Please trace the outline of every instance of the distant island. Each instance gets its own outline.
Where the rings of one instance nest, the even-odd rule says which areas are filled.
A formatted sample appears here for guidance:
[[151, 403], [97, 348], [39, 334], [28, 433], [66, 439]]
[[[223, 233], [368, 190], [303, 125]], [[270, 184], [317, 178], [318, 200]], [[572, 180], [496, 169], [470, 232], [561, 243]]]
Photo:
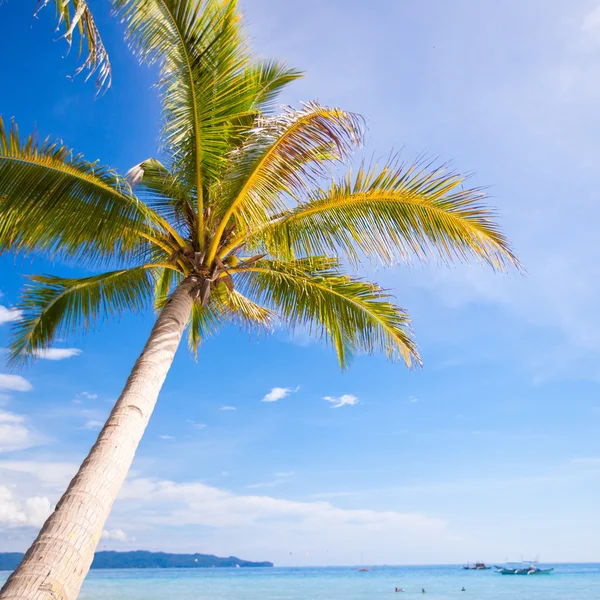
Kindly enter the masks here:
[[[233, 556], [226, 558], [201, 554], [175, 554], [160, 552], [138, 551], [123, 552], [109, 551], [96, 552], [91, 568], [96, 569], [159, 568], [202, 568], [225, 567], [273, 567], [273, 563], [268, 561], [258, 562], [246, 561]], [[23, 558], [23, 553], [0, 553], [0, 570], [14, 570]]]

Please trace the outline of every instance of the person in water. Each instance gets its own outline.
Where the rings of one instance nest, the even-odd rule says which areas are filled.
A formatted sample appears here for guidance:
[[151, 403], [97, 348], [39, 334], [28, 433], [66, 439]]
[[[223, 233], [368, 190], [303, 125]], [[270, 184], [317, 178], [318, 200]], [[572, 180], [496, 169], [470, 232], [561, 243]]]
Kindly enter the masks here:
[[426, 589], [422, 588], [421, 593], [423, 593], [423, 594], [427, 592], [424, 590]]
[[463, 586], [461, 590], [463, 592], [467, 591], [466, 590], [464, 586]]
[[404, 592], [404, 590], [405, 589], [396, 587], [395, 590], [396, 593], [400, 592]]

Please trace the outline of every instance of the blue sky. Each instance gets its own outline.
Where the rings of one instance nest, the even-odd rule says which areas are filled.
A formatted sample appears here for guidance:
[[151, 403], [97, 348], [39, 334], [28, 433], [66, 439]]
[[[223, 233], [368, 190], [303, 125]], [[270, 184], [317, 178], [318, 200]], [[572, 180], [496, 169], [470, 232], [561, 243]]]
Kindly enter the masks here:
[[[178, 353], [130, 475], [108, 523], [101, 548], [212, 552], [286, 564], [350, 564], [360, 562], [396, 564], [496, 560], [538, 553], [547, 561], [597, 560], [600, 521], [595, 504], [600, 492], [599, 399], [600, 363], [600, 258], [596, 230], [600, 213], [596, 177], [600, 131], [600, 4], [583, 0], [573, 5], [555, 0], [490, 2], [306, 0], [303, 4], [270, 0], [243, 1], [253, 45], [260, 55], [283, 58], [308, 74], [285, 93], [282, 105], [314, 100], [364, 114], [369, 126], [365, 156], [385, 157], [394, 148], [408, 158], [424, 153], [453, 161], [457, 170], [473, 172], [472, 184], [486, 185], [528, 274], [495, 275], [482, 267], [400, 266], [393, 270], [371, 269], [368, 274], [394, 291], [412, 316], [426, 367], [414, 373], [376, 357], [358, 358], [350, 370], [341, 374], [332, 352], [309, 340], [280, 331], [256, 339], [229, 328], [203, 347], [197, 365], [184, 347]], [[26, 370], [10, 373], [0, 366], [0, 550], [24, 550], [95, 438], [149, 332], [153, 316], [150, 312], [103, 324], [96, 332], [60, 341], [57, 351]], [[139, 67], [122, 42], [120, 27], [110, 19], [106, 2], [92, 1], [114, 68], [114, 88], [97, 100], [92, 82], [66, 79], [77, 63], [54, 38], [50, 9], [32, 24], [31, 3], [12, 1], [0, 6], [0, 115], [16, 118], [22, 130], [60, 136], [72, 147], [122, 171], [156, 153], [160, 114], [151, 71]], [[0, 258], [0, 346], [5, 347], [24, 274], [44, 272], [78, 275], [83, 271], [35, 259]], [[324, 398], [344, 398], [340, 407]]]

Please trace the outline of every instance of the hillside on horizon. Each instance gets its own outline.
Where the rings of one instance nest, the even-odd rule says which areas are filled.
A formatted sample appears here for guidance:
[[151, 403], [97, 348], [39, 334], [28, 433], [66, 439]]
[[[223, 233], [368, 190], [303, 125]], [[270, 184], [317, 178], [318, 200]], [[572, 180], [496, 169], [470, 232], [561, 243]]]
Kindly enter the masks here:
[[[159, 568], [196, 568], [257, 567], [273, 567], [273, 562], [263, 561], [256, 562], [240, 559], [234, 556], [226, 557], [218, 557], [214, 555], [197, 554], [179, 554], [138, 550], [125, 552], [111, 551], [101, 551], [96, 553], [91, 568], [95, 569]], [[0, 552], [0, 570], [14, 570], [22, 560], [24, 553]]]

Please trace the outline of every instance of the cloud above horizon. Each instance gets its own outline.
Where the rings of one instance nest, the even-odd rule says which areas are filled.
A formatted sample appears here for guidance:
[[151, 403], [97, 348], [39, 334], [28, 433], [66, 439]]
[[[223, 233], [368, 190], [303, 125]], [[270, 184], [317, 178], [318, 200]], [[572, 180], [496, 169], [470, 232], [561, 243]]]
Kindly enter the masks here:
[[326, 396], [322, 398], [333, 405], [329, 408], [340, 408], [344, 406], [353, 406], [358, 404], [359, 400], [356, 396], [349, 394], [345, 394], [339, 397]]
[[274, 387], [263, 397], [262, 402], [276, 402], [283, 399], [287, 397], [291, 394], [298, 392], [300, 388], [299, 386], [295, 388]]
[[122, 542], [126, 542], [129, 541], [129, 537], [127, 535], [122, 529], [118, 529], [108, 530], [104, 529], [101, 534], [101, 539], [106, 540]]
[[0, 373], [0, 390], [17, 391], [25, 392], [30, 391], [34, 388], [29, 381], [23, 377], [18, 375]]
[[82, 352], [82, 350], [77, 348], [49, 348], [45, 349], [37, 350], [34, 354], [35, 358], [46, 360], [57, 361], [67, 359], [72, 357], [79, 356]]
[[38, 445], [42, 441], [41, 437], [33, 431], [27, 426], [25, 417], [9, 412], [0, 410], [0, 453], [22, 450], [28, 448]]
[[0, 305], [0, 325], [11, 322], [19, 321], [22, 317], [22, 311], [18, 309], [10, 308]]

